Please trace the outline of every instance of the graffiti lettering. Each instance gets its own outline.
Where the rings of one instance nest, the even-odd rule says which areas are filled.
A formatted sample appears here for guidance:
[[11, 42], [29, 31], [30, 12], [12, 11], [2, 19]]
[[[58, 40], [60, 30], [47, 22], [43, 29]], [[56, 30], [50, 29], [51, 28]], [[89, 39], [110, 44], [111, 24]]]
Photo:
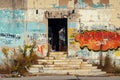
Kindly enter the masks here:
[[3, 33], [0, 33], [0, 35], [1, 37], [10, 38], [20, 39], [21, 37], [17, 35], [12, 34], [8, 34], [7, 32], [7, 34]]
[[44, 55], [45, 57], [47, 53], [47, 49], [46, 45], [38, 45], [37, 47], [37, 51], [41, 54], [39, 55], [43, 57]]

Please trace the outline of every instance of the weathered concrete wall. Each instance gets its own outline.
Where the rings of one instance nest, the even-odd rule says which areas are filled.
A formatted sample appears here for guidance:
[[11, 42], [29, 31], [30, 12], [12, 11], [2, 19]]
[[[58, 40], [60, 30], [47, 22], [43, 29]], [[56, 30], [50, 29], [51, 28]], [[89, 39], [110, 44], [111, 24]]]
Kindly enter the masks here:
[[115, 9], [110, 13], [112, 14], [110, 22], [112, 22], [110, 23], [116, 26], [116, 27], [120, 27], [120, 0], [116, 0], [112, 1], [114, 0], [110, 0], [110, 4], [113, 9]]
[[[83, 58], [92, 59], [98, 59], [99, 57], [99, 53], [101, 52], [97, 51], [98, 52], [91, 50], [91, 51], [86, 48], [81, 49], [78, 47], [82, 46], [82, 45], [75, 41], [75, 37], [77, 33], [78, 34], [85, 31], [85, 32], [88, 31], [88, 32], [91, 31], [103, 30], [113, 32], [115, 31], [116, 32], [119, 34], [120, 30], [120, 23], [119, 25], [120, 21], [119, 16], [120, 1], [118, 0], [103, 0], [105, 1], [101, 0], [78, 0], [78, 3], [76, 3], [77, 12], [79, 15], [79, 19], [76, 20], [78, 21], [72, 21], [68, 23], [68, 41], [69, 39], [68, 43], [69, 47], [68, 53], [69, 51], [69, 55], [79, 55]], [[104, 57], [107, 54], [108, 52], [110, 56], [115, 59], [120, 59], [120, 55], [119, 48], [118, 50], [104, 51], [103, 52]], [[118, 44], [117, 41], [118, 43], [117, 38], [114, 44]], [[83, 44], [84, 42], [86, 40], [83, 40]], [[81, 9], [78, 9], [79, 7]], [[83, 38], [86, 39], [88, 38]], [[108, 42], [110, 41], [109, 39]], [[81, 40], [80, 42], [82, 42]], [[115, 35], [114, 36], [115, 38]]]
[[[41, 56], [45, 56], [47, 54], [48, 50], [48, 19], [51, 18], [67, 18], [68, 20], [68, 49], [69, 55], [80, 55], [80, 57], [90, 59], [98, 59], [99, 55], [100, 52], [98, 50], [97, 52], [93, 50], [88, 50], [88, 48], [80, 48], [81, 44], [80, 43], [75, 41], [76, 35], [85, 31], [103, 31], [101, 30], [107, 31], [116, 32], [120, 35], [120, 0], [5, 0], [7, 1], [1, 0], [0, 3], [0, 20], [1, 18], [0, 25], [0, 35], [0, 46], [14, 46], [23, 45], [25, 39], [26, 44], [30, 45], [34, 39], [37, 43], [37, 48], [38, 54], [41, 54]], [[119, 59], [120, 57], [120, 53], [119, 48], [118, 50], [106, 51], [102, 52], [105, 56], [108, 52], [112, 58]], [[21, 10], [24, 9], [26, 10]], [[114, 37], [116, 36], [115, 34]]]
[[48, 36], [47, 31], [48, 33], [47, 29], [48, 31], [48, 26], [45, 20], [44, 21], [45, 13], [44, 15], [45, 11], [44, 9], [28, 9], [27, 11], [26, 9], [25, 17], [25, 21], [27, 26], [26, 27], [27, 31], [26, 29], [26, 39], [25, 40], [27, 45], [30, 45], [34, 42], [32, 41], [36, 41], [37, 45], [36, 44], [37, 50], [37, 54], [41, 55], [42, 56], [46, 56], [48, 51], [48, 41], [47, 34]]
[[41, 9], [39, 8], [45, 9], [58, 8], [74, 8], [74, 0], [48, 0], [50, 1], [46, 0], [27, 0], [27, 8], [30, 9]]
[[[2, 60], [1, 59], [3, 59], [5, 57], [3, 53], [1, 52], [1, 48], [4, 47], [13, 47], [11, 48], [15, 47], [17, 48], [18, 46], [22, 46], [24, 45], [24, 41], [25, 29], [24, 31], [25, 27], [24, 22], [23, 22], [25, 18], [24, 15], [25, 11], [23, 10], [13, 10], [3, 9], [5, 10], [0, 10], [0, 62], [0, 64]], [[11, 54], [12, 53], [8, 54], [11, 55]]]
[[0, 8], [12, 8], [12, 4], [11, 1], [13, 0], [8, 0], [4, 1], [6, 0], [1, 0], [0, 3]]
[[44, 15], [45, 11], [46, 10], [40, 9], [29, 9], [26, 11], [26, 15], [24, 16], [26, 16], [25, 20], [29, 22], [30, 21], [31, 22], [32, 21], [43, 22], [44, 21], [44, 17], [45, 13]]
[[23, 23], [24, 17], [24, 11], [22, 10], [0, 10], [0, 20], [1, 18], [0, 23], [0, 46], [7, 46], [5, 45], [10, 46], [16, 46], [23, 45], [24, 37], [23, 38], [24, 32], [24, 21]]
[[26, 9], [26, 0], [0, 0], [0, 9]]

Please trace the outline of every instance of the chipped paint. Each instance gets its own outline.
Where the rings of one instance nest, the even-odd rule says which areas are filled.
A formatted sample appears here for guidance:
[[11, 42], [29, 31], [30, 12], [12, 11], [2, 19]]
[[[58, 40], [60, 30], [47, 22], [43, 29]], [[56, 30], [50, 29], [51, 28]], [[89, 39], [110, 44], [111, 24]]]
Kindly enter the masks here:
[[5, 45], [10, 46], [16, 46], [23, 45], [24, 41], [23, 43], [24, 39], [24, 36], [23, 38], [24, 32], [24, 21], [23, 23], [24, 17], [24, 11], [22, 10], [0, 10], [0, 15], [1, 13], [0, 18], [1, 18], [0, 25], [0, 46], [7, 46]]
[[[47, 55], [48, 49], [46, 46], [48, 45], [48, 39], [47, 41], [48, 35], [48, 22], [47, 22], [49, 18], [67, 18], [68, 20], [67, 31], [68, 29], [68, 55], [78, 55], [81, 57], [85, 58], [98, 59], [99, 55], [100, 52], [89, 51], [88, 49], [80, 49], [79, 45], [81, 45], [75, 41], [75, 38], [76, 34], [82, 33], [85, 31], [91, 31], [96, 30], [94, 31], [101, 30], [105, 31], [103, 30], [114, 32], [118, 32], [116, 33], [120, 34], [120, 0], [74, 0], [63, 0], [27, 0], [27, 1], [24, 5], [26, 5], [28, 9], [22, 8], [19, 6], [13, 7], [14, 5], [12, 6], [11, 3], [7, 4], [7, 3], [10, 1], [6, 0], [6, 3], [2, 0], [0, 3], [1, 4], [3, 3], [7, 5], [3, 5], [5, 6], [0, 5], [0, 46], [8, 46], [10, 47], [17, 46], [21, 45], [20, 46], [24, 45], [24, 40], [26, 43], [27, 44], [32, 44], [32, 40], [36, 40], [38, 48], [37, 51], [37, 53], [43, 56]], [[117, 50], [103, 52], [105, 56], [108, 52], [112, 57], [116, 58], [120, 58], [119, 55], [119, 49]], [[23, 2], [22, 4], [20, 1], [20, 3], [23, 7]]]

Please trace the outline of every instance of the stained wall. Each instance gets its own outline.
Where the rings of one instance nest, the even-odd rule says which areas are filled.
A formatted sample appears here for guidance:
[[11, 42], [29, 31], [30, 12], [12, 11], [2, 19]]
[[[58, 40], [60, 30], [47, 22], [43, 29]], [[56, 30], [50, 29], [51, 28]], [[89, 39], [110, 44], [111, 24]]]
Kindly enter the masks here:
[[[41, 55], [42, 56], [46, 56], [48, 52], [48, 19], [51, 18], [67, 18], [68, 20], [68, 27], [67, 25], [68, 31], [68, 54], [69, 56], [73, 56], [77, 55], [82, 58], [84, 59], [88, 59], [96, 61], [96, 63], [99, 58], [99, 55], [100, 51], [89, 50], [88, 47], [81, 48], [82, 44], [76, 41], [76, 36], [80, 34], [84, 34], [84, 32], [89, 31], [87, 32], [96, 31], [104, 31], [113, 33], [116, 32], [116, 34], [120, 34], [119, 32], [120, 28], [120, 0], [48, 0], [6, 0], [6, 2], [3, 1], [5, 0], [1, 0], [0, 4], [0, 13], [3, 15], [0, 15], [1, 20], [0, 23], [0, 40], [0, 46], [11, 46], [9, 47], [16, 46], [21, 46], [25, 43], [28, 45], [32, 44], [33, 39], [37, 42], [37, 53]], [[104, 56], [107, 54], [111, 54], [109, 55], [114, 59], [119, 59], [120, 59], [120, 54], [119, 47], [120, 45], [118, 45], [117, 49], [108, 50], [106, 51], [102, 51]], [[107, 42], [105, 41], [104, 43], [99, 41], [95, 44], [103, 44]], [[80, 40], [80, 42], [84, 42], [86, 38], [82, 39], [84, 40]], [[86, 46], [89, 43], [85, 43]], [[118, 60], [118, 64], [120, 61]], [[114, 44], [117, 43], [116, 41]], [[109, 42], [109, 41], [110, 40], [106, 41]], [[5, 29], [8, 28], [10, 29]]]

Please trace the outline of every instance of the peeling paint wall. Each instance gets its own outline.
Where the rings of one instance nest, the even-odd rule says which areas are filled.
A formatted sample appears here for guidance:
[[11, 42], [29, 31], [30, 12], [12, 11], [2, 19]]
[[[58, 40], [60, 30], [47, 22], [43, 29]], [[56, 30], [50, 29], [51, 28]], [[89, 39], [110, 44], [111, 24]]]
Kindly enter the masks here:
[[17, 9], [26, 9], [26, 0], [0, 0], [0, 8], [3, 9], [14, 9], [12, 8]]
[[28, 9], [25, 14], [25, 20], [29, 22], [29, 21], [31, 22], [34, 21], [32, 22], [36, 21], [39, 22], [43, 22], [44, 16], [44, 14], [45, 10], [41, 9]]
[[[23, 46], [24, 44], [25, 37], [24, 39], [25, 31], [25, 25], [24, 23], [25, 17], [26, 1], [24, 0], [0, 0], [0, 63], [2, 63], [5, 57], [4, 54], [3, 54], [1, 49], [4, 47], [9, 48], [7, 47], [12, 48], [16, 48], [20, 46]], [[8, 56], [9, 56], [12, 54], [10, 53]]]
[[[75, 38], [77, 34], [82, 33], [85, 31], [95, 31], [99, 30], [98, 31], [102, 30], [113, 32], [118, 32], [116, 33], [120, 34], [120, 23], [119, 25], [120, 21], [119, 17], [120, 15], [119, 15], [120, 10], [119, 12], [120, 5], [120, 1], [118, 0], [112, 1], [114, 0], [78, 0], [78, 4], [76, 1], [76, 11], [74, 12], [77, 12], [79, 16], [79, 18], [77, 20], [71, 21], [67, 24], [69, 24], [68, 27], [68, 49], [69, 49], [68, 51], [70, 56], [74, 56], [77, 55], [81, 57], [82, 58], [87, 59], [91, 59], [96, 60], [94, 59], [99, 59], [99, 57], [100, 51], [96, 52], [97, 51], [88, 50], [88, 48], [86, 48], [86, 47], [82, 49], [83, 48], [78, 48], [82, 45], [78, 43], [80, 42], [76, 42], [75, 43]], [[120, 59], [120, 54], [119, 47], [117, 50], [114, 50], [102, 51], [104, 57], [107, 53], [108, 54], [114, 59], [119, 59]], [[118, 60], [118, 62], [116, 63], [120, 64]], [[116, 42], [114, 43], [117, 43], [117, 39]], [[83, 41], [79, 41], [81, 42]]]
[[37, 45], [36, 44], [37, 50], [37, 54], [40, 56], [46, 56], [48, 51], [47, 45], [48, 47], [47, 43], [48, 44], [47, 40], [47, 36], [46, 31], [47, 33], [46, 29], [47, 31], [46, 27], [46, 24], [45, 23], [35, 22], [27, 22], [27, 37], [26, 44], [29, 45], [30, 45], [34, 42], [32, 41], [36, 41]]
[[23, 40], [24, 42], [24, 35], [23, 37], [24, 33], [24, 21], [23, 23], [24, 17], [24, 11], [22, 10], [0, 10], [0, 15], [1, 13], [0, 17], [1, 21], [0, 19], [0, 46], [7, 46], [5, 45], [10, 46], [16, 46], [23, 45], [24, 44]]
[[26, 39], [25, 40], [27, 45], [30, 45], [34, 42], [32, 41], [36, 41], [37, 45], [36, 46], [37, 52], [36, 50], [37, 54], [37, 55], [42, 56], [46, 56], [48, 51], [48, 47], [47, 32], [47, 28], [48, 30], [47, 25], [44, 19], [45, 15], [44, 12], [45, 14], [45, 10], [43, 9], [33, 9], [29, 8], [31, 9], [26, 10], [25, 17], [26, 15], [25, 19], [26, 25], [26, 30], [27, 28], [26, 33]]
[[[48, 0], [5, 0], [7, 1], [1, 0], [0, 3], [0, 30], [0, 46], [15, 46], [24, 45], [24, 42], [29, 45], [31, 44], [34, 39], [37, 43], [37, 53], [41, 56], [46, 56], [48, 51], [48, 19], [51, 18], [67, 18], [68, 20], [68, 27], [67, 25], [68, 31], [68, 52], [69, 56], [73, 56], [78, 55], [82, 58], [89, 59], [98, 59], [99, 55], [100, 52], [91, 51], [87, 48], [81, 49], [80, 46], [79, 42], [76, 42], [75, 39], [76, 35], [85, 31], [107, 31], [116, 32], [120, 35], [120, 0]], [[104, 52], [103, 51], [104, 57], [108, 52], [112, 58], [116, 59], [120, 59], [120, 49], [116, 50], [108, 51]]]
[[[82, 9], [83, 10], [78, 10], [78, 14], [80, 15], [79, 20], [80, 21], [72, 22], [74, 21], [70, 22], [69, 21], [68, 30], [68, 40], [69, 44], [68, 47], [69, 45], [68, 49], [69, 47], [68, 53], [69, 51], [69, 55], [73, 56], [78, 55], [82, 58], [89, 59], [98, 59], [99, 57], [99, 52], [100, 54], [99, 50], [98, 52], [91, 51], [87, 49], [89, 48], [84, 48], [82, 49], [78, 48], [82, 45], [78, 44], [79, 42], [75, 42], [75, 38], [76, 34], [83, 33], [85, 31], [93, 31], [102, 30], [114, 32], [114, 31], [119, 33], [120, 35], [119, 30], [120, 25], [118, 26], [116, 26], [112, 23], [116, 21], [116, 20], [111, 17], [115, 14], [112, 14], [113, 11], [114, 13], [114, 9], [95, 9], [97, 10], [92, 9], [94, 10], [90, 9], [86, 10]], [[111, 52], [109, 51], [103, 52], [104, 56], [110, 52], [110, 56], [113, 58], [120, 58], [119, 54], [119, 50], [118, 48], [118, 52], [117, 52], [113, 50]], [[120, 20], [116, 18], [118, 21], [119, 23], [120, 21]], [[113, 22], [111, 20], [113, 19]], [[117, 42], [116, 40], [115, 44]], [[81, 42], [83, 41], [79, 41]], [[97, 57], [94, 57], [95, 56]]]

